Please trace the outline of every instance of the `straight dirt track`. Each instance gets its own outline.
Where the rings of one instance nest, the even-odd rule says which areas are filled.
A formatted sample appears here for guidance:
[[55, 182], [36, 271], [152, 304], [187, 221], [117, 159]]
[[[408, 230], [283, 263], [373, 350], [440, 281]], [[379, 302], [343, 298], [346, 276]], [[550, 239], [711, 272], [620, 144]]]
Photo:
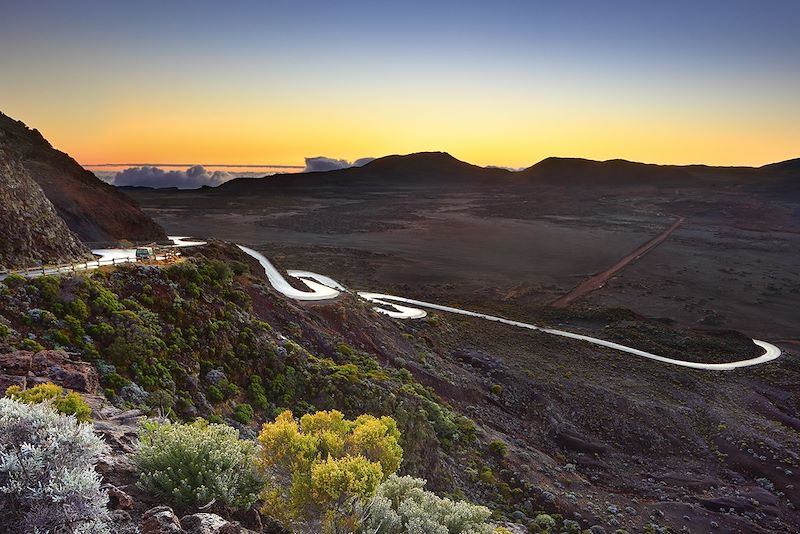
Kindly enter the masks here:
[[680, 217], [669, 227], [657, 236], [644, 244], [628, 255], [623, 258], [608, 269], [592, 277], [580, 284], [568, 293], [551, 303], [551, 307], [564, 308], [574, 301], [600, 288], [612, 277], [629, 264], [646, 254], [665, 240], [684, 222], [684, 218]]

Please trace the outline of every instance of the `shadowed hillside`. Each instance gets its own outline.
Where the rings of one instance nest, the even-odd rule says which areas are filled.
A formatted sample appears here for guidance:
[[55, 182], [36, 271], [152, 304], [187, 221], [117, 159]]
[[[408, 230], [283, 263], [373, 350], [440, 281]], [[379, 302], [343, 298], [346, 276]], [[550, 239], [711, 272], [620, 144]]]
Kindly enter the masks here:
[[89, 252], [58, 216], [53, 206], [19, 160], [7, 148], [7, 138], [0, 129], [0, 268], [16, 268], [32, 266], [39, 262], [50, 263], [58, 263], [86, 258]]
[[125, 240], [138, 241], [166, 240], [166, 236], [162, 228], [143, 213], [135, 202], [82, 167], [66, 153], [56, 150], [37, 130], [28, 128], [25, 124], [0, 113], [0, 131], [5, 135], [7, 150], [19, 158], [27, 171], [41, 188], [67, 226], [85, 242], [96, 242]]

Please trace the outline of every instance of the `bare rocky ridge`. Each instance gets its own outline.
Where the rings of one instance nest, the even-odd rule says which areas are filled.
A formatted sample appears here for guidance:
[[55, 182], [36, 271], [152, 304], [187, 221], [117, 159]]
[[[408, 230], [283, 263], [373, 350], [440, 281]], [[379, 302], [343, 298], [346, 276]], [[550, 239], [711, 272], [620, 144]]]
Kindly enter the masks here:
[[135, 241], [155, 241], [166, 240], [165, 230], [142, 212], [136, 202], [97, 178], [94, 174], [84, 169], [66, 153], [56, 150], [36, 129], [30, 129], [23, 123], [0, 113], [0, 132], [4, 135], [7, 152], [17, 158], [29, 175], [41, 188], [67, 226], [84, 242], [104, 242], [124, 240]]
[[0, 128], [0, 268], [18, 268], [31, 266], [39, 263], [59, 263], [83, 259], [90, 255], [89, 251], [70, 230], [61, 218], [38, 184], [34, 181], [20, 160], [9, 147], [9, 138]]

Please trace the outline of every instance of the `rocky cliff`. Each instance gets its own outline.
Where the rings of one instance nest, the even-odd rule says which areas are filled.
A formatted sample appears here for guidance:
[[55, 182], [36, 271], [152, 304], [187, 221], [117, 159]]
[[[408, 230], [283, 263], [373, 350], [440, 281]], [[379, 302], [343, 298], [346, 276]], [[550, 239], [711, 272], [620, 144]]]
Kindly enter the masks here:
[[89, 251], [69, 229], [62, 219], [58, 216], [54, 207], [44, 194], [41, 187], [34, 181], [20, 160], [7, 146], [8, 138], [0, 128], [0, 268], [16, 268], [32, 266], [39, 262], [48, 263], [60, 263], [84, 258], [90, 255]]
[[66, 153], [56, 150], [37, 130], [28, 128], [25, 124], [0, 113], [0, 131], [5, 135], [7, 150], [18, 158], [30, 176], [41, 188], [67, 226], [82, 240], [90, 243], [125, 240], [136, 241], [157, 241], [167, 239], [163, 229], [143, 213], [137, 204], [127, 196], [100, 180], [92, 173], [84, 169]]

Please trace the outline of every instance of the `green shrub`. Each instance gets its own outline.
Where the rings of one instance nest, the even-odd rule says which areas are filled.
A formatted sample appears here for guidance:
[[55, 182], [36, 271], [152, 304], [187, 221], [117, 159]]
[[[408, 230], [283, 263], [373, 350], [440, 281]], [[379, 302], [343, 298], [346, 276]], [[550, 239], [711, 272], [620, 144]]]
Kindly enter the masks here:
[[206, 391], [206, 395], [208, 400], [215, 403], [223, 401], [225, 398], [222, 392], [216, 385], [209, 385]]
[[480, 481], [486, 484], [490, 485], [494, 485], [496, 481], [494, 474], [491, 468], [487, 465], [483, 465], [480, 470], [479, 477]]
[[13, 400], [29, 404], [50, 403], [57, 412], [62, 414], [75, 416], [78, 421], [83, 422], [88, 422], [91, 418], [91, 409], [87, 403], [77, 393], [69, 391], [65, 392], [62, 387], [52, 383], [46, 383], [24, 390], [15, 385], [9, 386], [6, 390], [5, 395]]
[[424, 490], [425, 480], [408, 476], [400, 477], [393, 475], [380, 485], [375, 496], [356, 505], [356, 516], [361, 519], [357, 532], [365, 534], [399, 534], [414, 533], [447, 534], [465, 533], [474, 534], [491, 534], [497, 531], [495, 526], [487, 521], [492, 513], [488, 508], [471, 504], [463, 501], [454, 501]]
[[27, 279], [23, 276], [19, 274], [15, 273], [11, 273], [2, 281], [7, 287], [12, 288], [17, 288], [22, 286], [26, 284]]
[[212, 501], [225, 505], [245, 509], [254, 503], [261, 485], [254, 469], [254, 443], [239, 439], [238, 431], [230, 426], [211, 423], [201, 419], [189, 424], [147, 422], [140, 433], [140, 450], [134, 459], [141, 473], [139, 483], [141, 487], [157, 496], [167, 499], [175, 508], [184, 511], [206, 505]]
[[501, 458], [505, 456], [507, 452], [507, 444], [500, 440], [493, 440], [489, 445], [490, 452], [496, 456]]
[[131, 381], [120, 375], [116, 372], [112, 372], [105, 376], [103, 380], [107, 383], [109, 387], [117, 391], [123, 387], [131, 383]]
[[114, 335], [115, 331], [113, 326], [106, 322], [99, 322], [101, 323], [90, 325], [88, 331], [92, 338], [99, 340], [110, 340], [113, 335]]
[[70, 315], [76, 317], [82, 321], [88, 319], [90, 312], [89, 308], [83, 300], [79, 298], [77, 298], [67, 304], [67, 309]]
[[539, 514], [534, 518], [534, 523], [543, 530], [548, 531], [552, 529], [556, 526], [556, 520], [548, 514]]
[[246, 403], [243, 403], [236, 406], [233, 417], [237, 421], [243, 424], [249, 424], [252, 420], [254, 416], [254, 411], [251, 405]]
[[241, 395], [242, 391], [240, 387], [234, 383], [227, 380], [221, 380], [218, 384], [218, 386], [221, 390], [226, 398], [232, 398]]
[[267, 409], [269, 404], [261, 377], [257, 375], [253, 375], [250, 380], [248, 387], [248, 396], [257, 407], [263, 410]]
[[339, 343], [336, 347], [337, 352], [344, 356], [348, 358], [352, 358], [354, 352], [352, 348], [348, 344], [344, 343]]
[[36, 278], [32, 279], [31, 283], [38, 289], [39, 295], [45, 302], [54, 302], [60, 297], [61, 291], [61, 278], [57, 276], [41, 276]]
[[34, 352], [38, 352], [44, 350], [44, 346], [35, 340], [28, 338], [24, 338], [20, 344], [20, 346], [22, 349]]

